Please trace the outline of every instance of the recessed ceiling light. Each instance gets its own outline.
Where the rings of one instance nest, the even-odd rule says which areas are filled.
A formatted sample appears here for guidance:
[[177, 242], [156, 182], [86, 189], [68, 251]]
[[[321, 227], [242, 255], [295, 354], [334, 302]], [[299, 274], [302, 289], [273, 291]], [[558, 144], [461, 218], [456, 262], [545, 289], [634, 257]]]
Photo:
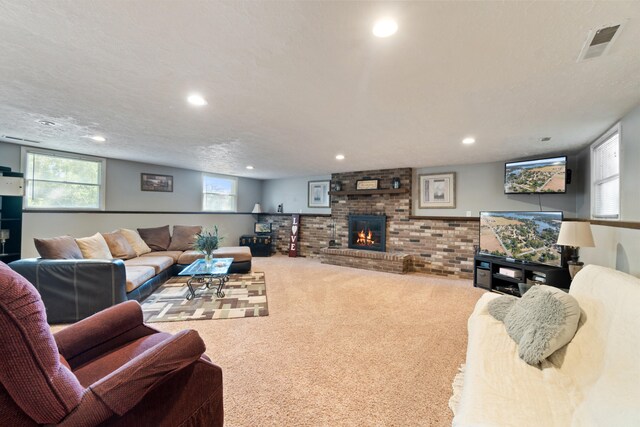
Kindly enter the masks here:
[[245, 169], [252, 170], [254, 169], [254, 166], [249, 165], [245, 167], [247, 168]]
[[345, 158], [345, 156], [341, 154], [337, 154], [335, 158], [338, 160], [344, 160]]
[[95, 136], [90, 136], [90, 140], [91, 139], [98, 142], [105, 142], [106, 140], [106, 138], [102, 136], [98, 135], [93, 135]]
[[38, 123], [44, 126], [47, 126], [52, 127], [57, 126], [57, 123], [47, 120], [39, 120]]
[[467, 137], [462, 140], [463, 144], [470, 145], [470, 144], [474, 144], [476, 141], [475, 139], [471, 137]]
[[198, 106], [204, 106], [208, 104], [208, 103], [201, 95], [195, 94], [191, 94], [187, 99], [188, 102], [193, 105]]
[[397, 23], [393, 20], [389, 18], [384, 18], [376, 21], [372, 30], [373, 34], [378, 37], [383, 38], [388, 37], [396, 33], [398, 29]]

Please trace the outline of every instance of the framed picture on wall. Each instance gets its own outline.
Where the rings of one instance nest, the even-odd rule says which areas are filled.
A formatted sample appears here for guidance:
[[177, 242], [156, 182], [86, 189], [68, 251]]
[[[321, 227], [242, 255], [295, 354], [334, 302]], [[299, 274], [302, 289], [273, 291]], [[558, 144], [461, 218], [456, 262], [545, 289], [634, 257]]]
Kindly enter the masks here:
[[455, 208], [455, 172], [432, 174], [423, 174], [419, 175], [419, 208]]
[[168, 192], [173, 192], [173, 176], [167, 175], [150, 174], [146, 173], [141, 173], [141, 191]]
[[330, 180], [324, 181], [308, 181], [308, 208], [330, 208], [330, 199], [328, 194], [330, 187]]

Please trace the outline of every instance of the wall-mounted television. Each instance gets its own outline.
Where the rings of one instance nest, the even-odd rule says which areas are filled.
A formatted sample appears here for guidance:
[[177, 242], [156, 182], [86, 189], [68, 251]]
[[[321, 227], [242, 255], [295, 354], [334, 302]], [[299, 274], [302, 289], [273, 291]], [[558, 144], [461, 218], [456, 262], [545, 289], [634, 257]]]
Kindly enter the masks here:
[[505, 163], [505, 173], [504, 190], [505, 194], [528, 194], [551, 193], [566, 193], [567, 156], [564, 156]]
[[270, 234], [272, 231], [272, 223], [264, 222], [256, 222], [254, 225], [254, 233], [257, 234]]
[[480, 252], [485, 254], [503, 257], [523, 261], [558, 266], [562, 266], [562, 247], [556, 244], [558, 237], [563, 216], [562, 211], [534, 211], [530, 212], [518, 211], [490, 211], [480, 213]]

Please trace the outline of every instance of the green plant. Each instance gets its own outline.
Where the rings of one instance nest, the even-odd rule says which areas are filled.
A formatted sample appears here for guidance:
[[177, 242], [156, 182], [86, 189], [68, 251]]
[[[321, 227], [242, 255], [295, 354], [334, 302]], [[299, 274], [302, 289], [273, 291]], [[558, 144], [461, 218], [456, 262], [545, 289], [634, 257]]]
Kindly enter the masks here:
[[214, 226], [213, 232], [212, 230], [203, 229], [200, 233], [196, 234], [196, 239], [194, 245], [194, 249], [199, 251], [207, 255], [211, 255], [214, 250], [218, 248], [218, 244], [223, 240], [223, 237], [220, 237], [218, 233], [218, 227]]

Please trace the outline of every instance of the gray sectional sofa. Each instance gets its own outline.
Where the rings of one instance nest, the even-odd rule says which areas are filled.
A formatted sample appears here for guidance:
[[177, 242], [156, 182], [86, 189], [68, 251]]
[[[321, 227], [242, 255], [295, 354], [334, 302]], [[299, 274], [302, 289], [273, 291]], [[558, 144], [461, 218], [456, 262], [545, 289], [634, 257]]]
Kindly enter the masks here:
[[[193, 250], [156, 250], [127, 259], [49, 259], [39, 258], [23, 259], [12, 262], [9, 266], [28, 280], [39, 290], [46, 308], [49, 324], [71, 323], [75, 322], [113, 305], [129, 300], [142, 301], [171, 277], [176, 275], [193, 261], [203, 256], [200, 252]], [[251, 269], [251, 253], [248, 247], [224, 247], [215, 251], [214, 256], [220, 258], [234, 258], [229, 273], [248, 273]]]

